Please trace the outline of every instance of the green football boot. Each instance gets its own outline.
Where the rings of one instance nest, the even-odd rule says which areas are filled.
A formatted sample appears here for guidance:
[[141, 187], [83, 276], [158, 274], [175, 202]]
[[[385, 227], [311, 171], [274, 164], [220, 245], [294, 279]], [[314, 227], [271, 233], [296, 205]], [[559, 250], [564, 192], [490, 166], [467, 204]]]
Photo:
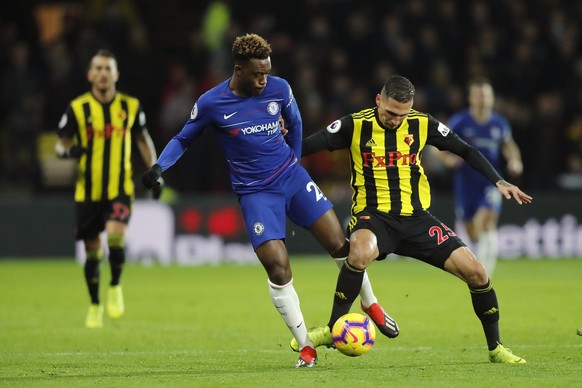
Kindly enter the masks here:
[[110, 286], [108, 290], [107, 308], [107, 312], [110, 318], [114, 319], [118, 319], [122, 317], [125, 311], [123, 294], [121, 285], [114, 286]]
[[103, 328], [103, 305], [91, 304], [87, 313], [85, 323], [85, 327], [92, 329], [97, 328]]
[[[333, 342], [332, 335], [329, 327], [325, 326], [323, 327], [317, 328], [307, 333], [309, 338], [312, 342], [315, 348], [320, 346], [333, 347]], [[299, 352], [299, 345], [296, 339], [294, 337], [290, 343], [291, 348], [296, 352]]]
[[489, 351], [489, 360], [494, 363], [520, 364], [525, 364], [526, 360], [518, 356], [514, 355], [510, 349], [506, 348], [503, 345], [499, 344], [494, 350]]

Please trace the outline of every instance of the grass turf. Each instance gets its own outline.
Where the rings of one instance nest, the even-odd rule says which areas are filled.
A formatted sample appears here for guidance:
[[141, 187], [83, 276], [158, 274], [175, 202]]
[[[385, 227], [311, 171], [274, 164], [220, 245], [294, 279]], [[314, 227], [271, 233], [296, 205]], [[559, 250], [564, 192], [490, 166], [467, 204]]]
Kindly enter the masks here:
[[[2, 260], [0, 264], [0, 386], [13, 387], [80, 387], [97, 385], [111, 387], [204, 387], [279, 386], [283, 387], [364, 386], [424, 387], [507, 386], [549, 387], [582, 386], [582, 337], [576, 335], [576, 328], [582, 325], [580, 279], [582, 260], [523, 260], [499, 262], [493, 282], [500, 302], [502, 341], [527, 361], [526, 365], [502, 365], [489, 363], [480, 323], [474, 315], [466, 286], [454, 277], [417, 261], [407, 259], [389, 260], [372, 264], [369, 274], [379, 300], [399, 323], [401, 331], [399, 338], [390, 340], [379, 335], [372, 351], [358, 358], [345, 357], [335, 350], [319, 348], [319, 363], [315, 368], [297, 370], [292, 367], [298, 356], [289, 349], [290, 334], [270, 301], [264, 270], [259, 266], [228, 265], [193, 267], [127, 265], [123, 280], [127, 312], [121, 320], [115, 321], [105, 318], [105, 327], [97, 331], [83, 328], [88, 301], [81, 267], [72, 260]], [[338, 268], [328, 259], [321, 257], [292, 258], [295, 285], [308, 326], [323, 326], [328, 319]], [[109, 277], [108, 264], [102, 266], [102, 296]]]

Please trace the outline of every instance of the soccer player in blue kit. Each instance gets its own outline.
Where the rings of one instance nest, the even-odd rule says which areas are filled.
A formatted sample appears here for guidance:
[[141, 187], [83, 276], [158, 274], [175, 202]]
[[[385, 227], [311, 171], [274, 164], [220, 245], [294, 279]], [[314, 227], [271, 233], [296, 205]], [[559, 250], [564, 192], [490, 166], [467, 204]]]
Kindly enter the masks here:
[[[155, 165], [142, 175], [142, 183], [149, 188], [155, 188], [162, 173], [173, 165], [196, 139], [209, 127], [213, 129], [223, 146], [230, 169], [233, 190], [237, 194], [249, 236], [258, 258], [268, 274], [268, 283], [271, 299], [297, 342], [300, 355], [295, 367], [312, 367], [318, 358], [312, 339], [308, 335], [300, 307], [299, 298], [293, 286], [292, 274], [285, 242], [286, 215], [296, 224], [309, 230], [341, 268], [349, 250], [349, 243], [345, 237], [332, 205], [300, 164], [302, 137], [302, 119], [288, 81], [271, 75], [270, 46], [265, 39], [255, 34], [236, 37], [232, 49], [234, 71], [232, 77], [203, 94], [194, 105], [189, 119], [181, 131], [169, 141]], [[366, 273], [361, 291], [362, 307], [386, 336], [395, 337], [399, 334], [396, 323], [377, 302]], [[283, 137], [280, 117], [285, 122], [285, 135]]]
[[[493, 110], [494, 104], [494, 92], [490, 82], [485, 78], [480, 77], [471, 79], [468, 85], [468, 95], [469, 107], [452, 116], [448, 123], [448, 127], [469, 144], [479, 150], [498, 171], [503, 170], [502, 157], [506, 160], [506, 172], [514, 178], [522, 174], [523, 168], [520, 150], [513, 139], [510, 125], [505, 118]], [[457, 219], [463, 222], [466, 231], [471, 241], [476, 244], [476, 255], [484, 266], [488, 274], [492, 276], [495, 269], [498, 254], [497, 233], [497, 227], [502, 204], [502, 196], [496, 187], [485, 177], [466, 163], [458, 156], [451, 154], [446, 164], [456, 168], [454, 175], [454, 192]]]

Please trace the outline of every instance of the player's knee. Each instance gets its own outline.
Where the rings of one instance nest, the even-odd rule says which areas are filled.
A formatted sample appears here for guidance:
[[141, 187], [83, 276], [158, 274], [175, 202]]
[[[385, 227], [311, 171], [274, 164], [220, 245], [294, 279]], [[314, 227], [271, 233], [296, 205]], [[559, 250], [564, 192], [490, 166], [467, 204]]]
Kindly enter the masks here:
[[84, 243], [86, 252], [87, 251], [96, 251], [100, 249], [101, 249], [101, 241], [98, 235], [93, 237], [88, 238], [84, 238]]
[[355, 268], [360, 269], [364, 269], [374, 260], [376, 251], [373, 247], [368, 244], [353, 244], [350, 246], [349, 259], [349, 263]]
[[489, 278], [482, 264], [477, 262], [469, 268], [462, 273], [464, 279], [467, 284], [471, 287], [479, 286], [484, 284], [488, 282]]
[[289, 267], [279, 266], [274, 266], [267, 269], [268, 278], [271, 283], [278, 285], [284, 285], [290, 282], [292, 278], [291, 271]]

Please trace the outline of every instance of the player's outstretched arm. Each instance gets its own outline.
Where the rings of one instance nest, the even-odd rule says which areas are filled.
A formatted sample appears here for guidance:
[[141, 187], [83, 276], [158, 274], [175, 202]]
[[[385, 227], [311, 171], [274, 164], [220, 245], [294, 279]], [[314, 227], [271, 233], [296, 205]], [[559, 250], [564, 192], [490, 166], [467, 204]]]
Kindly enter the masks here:
[[520, 205], [524, 204], [528, 204], [532, 202], [533, 198], [529, 195], [525, 193], [516, 186], [511, 184], [504, 180], [500, 180], [495, 183], [498, 189], [506, 199], [510, 199], [513, 197]]

